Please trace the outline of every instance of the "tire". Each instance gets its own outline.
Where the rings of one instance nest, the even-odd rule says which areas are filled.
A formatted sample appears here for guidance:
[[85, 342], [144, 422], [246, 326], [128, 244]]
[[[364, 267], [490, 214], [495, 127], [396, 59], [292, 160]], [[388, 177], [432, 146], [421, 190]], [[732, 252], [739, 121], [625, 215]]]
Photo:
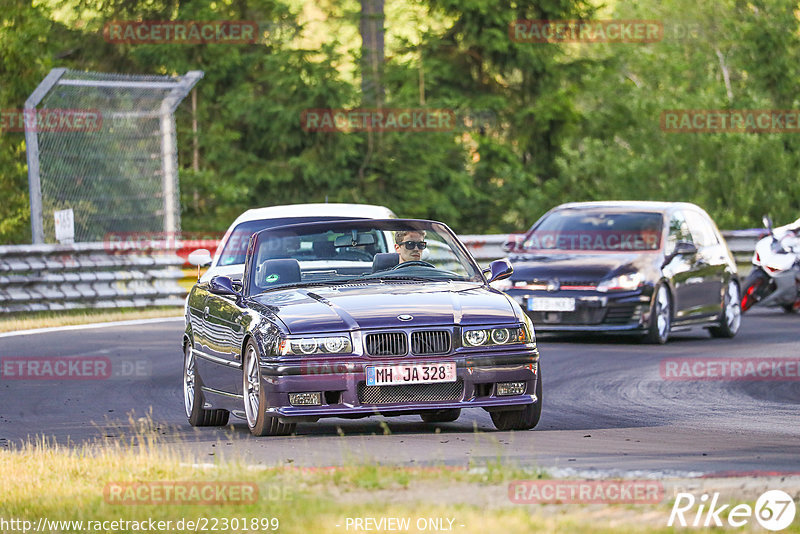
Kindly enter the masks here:
[[492, 421], [497, 430], [503, 431], [514, 430], [526, 430], [533, 429], [538, 423], [540, 419], [542, 410], [542, 382], [541, 367], [539, 364], [535, 391], [537, 398], [536, 403], [526, 406], [522, 410], [490, 412]]
[[196, 370], [195, 359], [190, 343], [185, 343], [184, 350], [183, 383], [185, 412], [191, 426], [223, 426], [228, 423], [229, 413], [227, 410], [219, 409], [209, 410], [201, 408], [204, 404], [204, 399], [202, 391], [202, 381], [200, 376]]
[[782, 305], [781, 307], [785, 313], [789, 314], [793, 314], [797, 312], [798, 310], [795, 306], [794, 304], [788, 304], [786, 305]]
[[769, 276], [759, 267], [754, 267], [745, 280], [742, 291], [741, 302], [741, 312], [743, 313], [747, 311], [760, 301], [764, 296], [764, 291], [768, 288]]
[[647, 332], [643, 338], [644, 342], [651, 344], [665, 344], [669, 337], [672, 321], [672, 305], [670, 293], [666, 285], [660, 284], [656, 290], [651, 308], [650, 321]]
[[731, 278], [728, 284], [722, 304], [722, 312], [719, 326], [713, 327], [708, 330], [713, 337], [720, 338], [733, 338], [739, 330], [741, 323], [741, 307], [738, 283]]
[[446, 410], [441, 410], [426, 412], [420, 414], [422, 421], [426, 423], [443, 423], [452, 422], [458, 419], [461, 413], [461, 409], [444, 409]]
[[266, 396], [263, 388], [258, 349], [251, 338], [247, 343], [243, 357], [243, 399], [245, 412], [249, 430], [254, 436], [279, 436], [292, 434], [296, 427], [296, 423], [281, 423], [277, 417], [267, 416], [264, 408], [266, 404]]

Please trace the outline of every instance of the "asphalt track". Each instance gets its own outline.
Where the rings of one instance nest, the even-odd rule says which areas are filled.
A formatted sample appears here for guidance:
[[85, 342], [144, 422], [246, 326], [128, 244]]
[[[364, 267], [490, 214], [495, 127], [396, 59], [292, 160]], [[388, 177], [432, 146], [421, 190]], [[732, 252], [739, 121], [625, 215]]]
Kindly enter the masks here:
[[486, 411], [466, 410], [456, 422], [433, 426], [422, 423], [418, 417], [321, 420], [317, 423], [299, 423], [295, 437], [251, 438], [244, 422], [233, 417], [229, 427], [194, 429], [187, 424], [182, 406], [180, 341], [183, 324], [181, 319], [135, 325], [92, 328], [0, 337], [0, 358], [73, 357], [108, 358], [112, 375], [86, 380], [20, 379], [0, 376], [0, 448], [44, 435], [62, 443], [102, 445], [131, 436], [131, 420], [151, 414], [163, 442], [185, 448], [202, 458], [240, 458], [252, 464], [324, 466], [363, 462], [411, 465], [479, 465], [500, 460], [525, 467], [538, 466], [566, 473], [695, 475], [737, 472], [800, 473], [800, 380], [766, 381], [665, 381], [659, 367], [664, 358], [800, 358], [800, 315], [788, 316], [777, 310], [754, 310], [745, 316], [740, 334], [733, 340], [711, 339], [704, 329], [677, 333], [666, 346], [647, 346], [625, 337], [539, 338], [544, 386], [544, 413], [537, 429], [524, 432], [496, 432]]

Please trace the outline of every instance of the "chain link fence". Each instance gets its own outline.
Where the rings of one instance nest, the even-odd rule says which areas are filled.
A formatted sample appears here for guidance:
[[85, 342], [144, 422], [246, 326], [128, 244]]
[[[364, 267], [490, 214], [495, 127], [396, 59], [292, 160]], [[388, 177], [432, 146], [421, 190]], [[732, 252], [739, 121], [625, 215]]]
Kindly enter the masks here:
[[54, 69], [29, 97], [25, 107], [26, 119], [25, 126], [31, 202], [32, 243], [56, 242], [54, 212], [71, 209], [74, 216], [74, 242], [102, 241], [109, 233], [140, 232], [165, 232], [172, 235], [180, 231], [180, 217], [177, 150], [174, 110], [203, 75], [202, 71], [193, 71], [179, 77], [112, 74]]

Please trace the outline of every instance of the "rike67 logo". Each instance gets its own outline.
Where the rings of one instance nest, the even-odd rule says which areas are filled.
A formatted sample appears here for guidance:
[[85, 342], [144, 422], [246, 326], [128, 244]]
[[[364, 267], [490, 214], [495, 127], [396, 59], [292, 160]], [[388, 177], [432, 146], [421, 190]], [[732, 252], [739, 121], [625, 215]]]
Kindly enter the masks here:
[[770, 531], [780, 531], [791, 525], [795, 517], [796, 506], [791, 496], [782, 490], [771, 490], [762, 494], [757, 500], [754, 507], [747, 504], [739, 504], [730, 509], [731, 504], [719, 505], [719, 493], [714, 493], [712, 497], [705, 493], [698, 499], [691, 493], [678, 493], [668, 521], [667, 526], [679, 525], [683, 527], [689, 526], [698, 527], [723, 527], [722, 513], [727, 513], [726, 522], [732, 527], [743, 527], [754, 517], [761, 527]]

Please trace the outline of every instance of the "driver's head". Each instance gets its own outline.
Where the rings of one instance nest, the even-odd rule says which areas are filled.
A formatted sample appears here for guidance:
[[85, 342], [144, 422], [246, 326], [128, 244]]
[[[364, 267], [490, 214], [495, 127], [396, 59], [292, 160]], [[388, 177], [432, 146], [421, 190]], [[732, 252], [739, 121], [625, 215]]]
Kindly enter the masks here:
[[422, 250], [426, 247], [425, 238], [425, 231], [397, 231], [395, 234], [395, 249], [399, 254], [399, 263], [410, 261], [421, 261]]

